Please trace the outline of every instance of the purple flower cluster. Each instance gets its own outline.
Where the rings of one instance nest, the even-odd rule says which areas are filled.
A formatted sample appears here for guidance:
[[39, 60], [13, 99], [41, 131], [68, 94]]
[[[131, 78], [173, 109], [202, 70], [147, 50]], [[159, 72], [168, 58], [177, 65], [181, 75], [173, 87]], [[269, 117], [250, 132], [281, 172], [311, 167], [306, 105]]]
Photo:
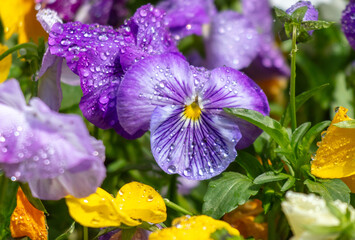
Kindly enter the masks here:
[[[226, 65], [238, 69], [249, 67], [246, 72], [251, 78], [260, 80], [271, 78], [276, 75], [289, 76], [290, 70], [281, 53], [276, 47], [272, 29], [272, 22], [271, 9], [268, 0], [243, 0], [242, 3], [243, 14], [233, 11], [223, 11], [218, 13], [211, 1], [200, 0], [196, 1], [174, 0], [165, 0], [160, 6], [164, 8], [167, 12], [168, 24], [171, 31], [177, 33], [178, 39], [184, 36], [191, 34], [203, 35], [205, 45], [206, 61], [198, 64], [212, 69]], [[195, 15], [190, 14], [194, 11]]]
[[[267, 115], [270, 109], [264, 93], [250, 78], [235, 69], [224, 67], [215, 69], [211, 71], [191, 66], [179, 52], [174, 39], [168, 27], [170, 20], [166, 21], [164, 11], [148, 4], [138, 9], [132, 18], [128, 19], [119, 29], [98, 25], [88, 25], [77, 22], [64, 24], [58, 23], [54, 24], [51, 30], [48, 42], [51, 54], [65, 58], [71, 70], [79, 75], [83, 92], [80, 107], [85, 117], [97, 126], [104, 129], [113, 128], [124, 137], [132, 139], [141, 136], [150, 129], [152, 151], [155, 159], [163, 170], [170, 174], [177, 173], [189, 179], [208, 179], [220, 173], [236, 158], [236, 150], [249, 146], [262, 131], [258, 128], [244, 121], [225, 114], [222, 109], [226, 107], [238, 107], [252, 109]], [[187, 33], [183, 31], [176, 31], [182, 36]]]
[[84, 197], [96, 191], [97, 187], [101, 185], [106, 173], [104, 165], [105, 151], [103, 144], [90, 136], [80, 116], [60, 114], [52, 111], [38, 98], [32, 98], [28, 106], [19, 85], [16, 80], [9, 80], [0, 85], [0, 116], [2, 120], [0, 131], [0, 166], [11, 179], [28, 183], [34, 196], [42, 199], [57, 200], [69, 194], [78, 197]]

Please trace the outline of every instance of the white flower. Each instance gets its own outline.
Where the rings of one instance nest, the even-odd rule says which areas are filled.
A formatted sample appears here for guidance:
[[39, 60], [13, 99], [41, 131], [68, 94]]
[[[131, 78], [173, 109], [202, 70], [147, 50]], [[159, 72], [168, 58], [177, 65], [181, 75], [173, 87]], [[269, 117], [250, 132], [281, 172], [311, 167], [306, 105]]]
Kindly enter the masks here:
[[[322, 234], [309, 232], [308, 229], [313, 226], [315, 227], [338, 226], [340, 222], [328, 209], [325, 200], [313, 194], [305, 194], [301, 193], [287, 192], [286, 196], [286, 200], [282, 204], [282, 208], [287, 218], [291, 228], [294, 235], [293, 240], [336, 240], [340, 233], [331, 234], [327, 233]], [[338, 208], [340, 212], [345, 214], [347, 207], [351, 212], [351, 217], [355, 222], [355, 211], [352, 207], [345, 203], [338, 200], [333, 202], [334, 206]]]

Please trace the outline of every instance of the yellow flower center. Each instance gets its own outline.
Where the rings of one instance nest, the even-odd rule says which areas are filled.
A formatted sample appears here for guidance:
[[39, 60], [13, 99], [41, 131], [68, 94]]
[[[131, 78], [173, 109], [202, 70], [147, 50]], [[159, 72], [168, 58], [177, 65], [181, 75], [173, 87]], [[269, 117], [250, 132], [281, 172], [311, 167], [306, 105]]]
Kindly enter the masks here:
[[190, 119], [195, 120], [199, 119], [199, 118], [201, 114], [201, 109], [196, 99], [194, 102], [187, 106], [185, 106], [184, 113], [185, 116]]

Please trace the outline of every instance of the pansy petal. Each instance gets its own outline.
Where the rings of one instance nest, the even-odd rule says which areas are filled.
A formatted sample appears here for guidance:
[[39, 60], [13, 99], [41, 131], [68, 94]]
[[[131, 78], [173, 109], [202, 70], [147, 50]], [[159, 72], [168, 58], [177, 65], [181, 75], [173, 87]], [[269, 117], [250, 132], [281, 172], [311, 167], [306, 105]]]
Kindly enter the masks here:
[[209, 33], [205, 40], [205, 46], [208, 51], [206, 51], [207, 64], [208, 68], [220, 67], [225, 65], [233, 68], [240, 69], [248, 66], [258, 53], [259, 47], [259, 34], [252, 24], [245, 16], [233, 11], [224, 11], [215, 16], [212, 20]]
[[44, 30], [48, 33], [49, 33], [52, 27], [55, 23], [63, 23], [62, 19], [58, 16], [58, 13], [52, 10], [48, 9], [43, 9], [38, 12], [36, 16], [38, 21], [40, 22]]
[[[6, 80], [9, 74], [12, 63], [12, 54], [7, 55], [5, 58], [0, 61], [0, 84]], [[0, 44], [0, 55], [4, 53], [4, 52], [8, 50], [8, 47], [4, 45]]]
[[247, 16], [259, 33], [272, 33], [272, 26], [273, 24], [272, 19], [271, 8], [269, 2], [269, 0], [242, 0], [242, 10], [244, 15]]
[[[297, 9], [303, 7], [307, 7], [307, 10], [303, 18], [303, 21], [317, 21], [318, 19], [318, 10], [312, 5], [311, 1], [299, 1], [297, 2], [289, 8], [286, 11], [287, 14], [292, 15], [293, 12]], [[311, 36], [314, 30], [312, 30], [307, 32], [310, 34]]]
[[46, 240], [48, 235], [45, 221], [45, 217], [43, 212], [33, 207], [26, 197], [21, 188], [19, 186], [17, 194], [17, 204], [15, 209], [11, 216], [10, 228], [12, 237], [15, 238], [26, 237], [26, 236], [34, 240]]
[[349, 43], [354, 50], [355, 48], [355, 18], [353, 17], [355, 12], [355, 1], [350, 1], [346, 7], [342, 14], [341, 25], [342, 23], [342, 29]]
[[51, 109], [55, 111], [59, 111], [62, 99], [61, 80], [61, 75], [62, 65], [63, 59], [51, 54], [48, 49], [47, 50], [43, 58], [42, 65], [38, 75], [39, 79], [40, 78], [38, 86], [38, 97], [42, 99]]
[[76, 13], [79, 9], [82, 4], [83, 4], [84, 0], [66, 1], [68, 0], [58, 0], [54, 1], [50, 0], [41, 0], [36, 2], [40, 3], [43, 7], [51, 9], [57, 12], [62, 19], [66, 21], [73, 21]]
[[154, 232], [149, 236], [149, 240], [162, 240], [160, 239], [169, 240], [176, 240], [174, 239], [183, 240], [191, 240], [200, 239], [207, 240], [212, 239], [210, 235], [219, 229], [226, 229], [231, 236], [238, 236], [240, 235], [238, 230], [232, 227], [227, 223], [223, 221], [217, 220], [207, 216], [202, 215], [200, 216], [191, 216], [193, 217], [186, 216], [174, 219], [171, 227], [167, 228]]
[[[42, 199], [59, 199], [68, 194], [76, 196], [88, 195], [102, 182], [105, 177], [105, 168], [103, 163], [104, 157], [103, 147], [102, 143], [91, 138], [80, 116], [66, 114], [66, 115], [61, 114], [51, 111], [40, 99], [36, 98], [31, 99], [29, 106], [12, 106], [6, 102], [1, 101], [3, 99], [7, 100], [6, 95], [13, 92], [21, 91], [18, 84], [15, 80], [11, 80], [0, 85], [0, 112], [3, 120], [0, 130], [0, 164], [6, 175], [14, 180], [28, 182], [33, 187], [34, 195]], [[23, 95], [17, 94], [19, 102], [25, 101]], [[52, 184], [57, 187], [43, 189], [48, 185]], [[65, 185], [65, 191], [61, 190], [64, 188], [60, 184]], [[6, 91], [11, 86], [12, 90]]]
[[[226, 67], [222, 67], [213, 70], [210, 77], [211, 81], [206, 82], [203, 92], [203, 99], [207, 99], [201, 103], [204, 109], [240, 108], [244, 108], [258, 111], [264, 115], [268, 115], [270, 110], [266, 96], [259, 86], [243, 73], [231, 68]], [[237, 145], [237, 149], [242, 149], [249, 146], [262, 132], [259, 128], [241, 119], [235, 118], [234, 122], [238, 125], [239, 130], [242, 134], [242, 138]]]
[[66, 196], [66, 201], [71, 217], [82, 225], [84, 226], [96, 228], [114, 226], [119, 226], [123, 223], [133, 226], [141, 224], [140, 222], [132, 219], [127, 216], [124, 212], [120, 211], [114, 199], [111, 195], [101, 188], [97, 188], [97, 191], [89, 196], [84, 198], [77, 198], [70, 196]]
[[330, 125], [325, 133], [323, 133], [323, 137], [320, 143], [319, 142], [319, 147], [314, 158], [312, 162], [311, 171], [313, 175], [323, 178], [342, 178], [350, 176], [355, 174], [355, 129], [351, 128], [338, 128], [333, 124], [343, 121], [347, 121], [352, 120], [346, 114], [348, 110], [342, 107], [339, 107]]
[[5, 105], [12, 108], [19, 110], [21, 110], [25, 108], [26, 104], [26, 102], [23, 96], [23, 94], [19, 84], [15, 79], [8, 79], [4, 84], [0, 84], [0, 105]]
[[140, 130], [148, 131], [151, 115], [156, 106], [168, 105], [173, 107], [177, 104], [184, 104], [186, 100], [186, 96], [191, 96], [193, 89], [193, 82], [187, 79], [193, 79], [188, 63], [180, 57], [174, 54], [164, 54], [166, 55], [148, 57], [134, 65], [127, 71], [119, 88], [117, 100], [117, 112], [119, 112], [119, 121], [125, 130], [132, 135]]
[[241, 135], [237, 125], [230, 118], [206, 112], [202, 112], [199, 119], [195, 120], [188, 118], [183, 115], [184, 109], [180, 107], [171, 108], [169, 105], [164, 107], [157, 107], [153, 113], [150, 127], [151, 135], [151, 146], [154, 157], [161, 168], [170, 175], [176, 173], [189, 179], [196, 180], [208, 179], [217, 175], [224, 171], [237, 155], [235, 148], [236, 143], [240, 140]]
[[214, 5], [214, 2], [210, 0], [198, 0], [193, 1], [185, 0], [165, 0], [158, 4], [158, 7], [164, 9], [166, 12], [166, 20], [170, 29], [175, 39], [179, 40], [183, 38], [192, 34], [201, 35], [202, 33], [202, 25], [207, 24], [211, 21], [211, 17], [216, 14], [217, 11]]
[[140, 183], [136, 182], [132, 182], [124, 185], [119, 191], [115, 200], [119, 207], [125, 214], [134, 219], [138, 219], [144, 221], [154, 223], [160, 223], [165, 221], [167, 216], [165, 203], [162, 197], [151, 187], [147, 185]]

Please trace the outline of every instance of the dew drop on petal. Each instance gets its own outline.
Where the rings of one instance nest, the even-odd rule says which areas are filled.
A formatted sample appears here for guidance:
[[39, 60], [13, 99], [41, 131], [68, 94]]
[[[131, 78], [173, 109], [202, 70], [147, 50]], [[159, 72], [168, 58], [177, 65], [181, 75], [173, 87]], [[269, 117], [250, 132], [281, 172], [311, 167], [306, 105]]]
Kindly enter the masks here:
[[174, 165], [170, 165], [167, 170], [168, 170], [169, 173], [175, 173], [176, 171], [176, 167]]

